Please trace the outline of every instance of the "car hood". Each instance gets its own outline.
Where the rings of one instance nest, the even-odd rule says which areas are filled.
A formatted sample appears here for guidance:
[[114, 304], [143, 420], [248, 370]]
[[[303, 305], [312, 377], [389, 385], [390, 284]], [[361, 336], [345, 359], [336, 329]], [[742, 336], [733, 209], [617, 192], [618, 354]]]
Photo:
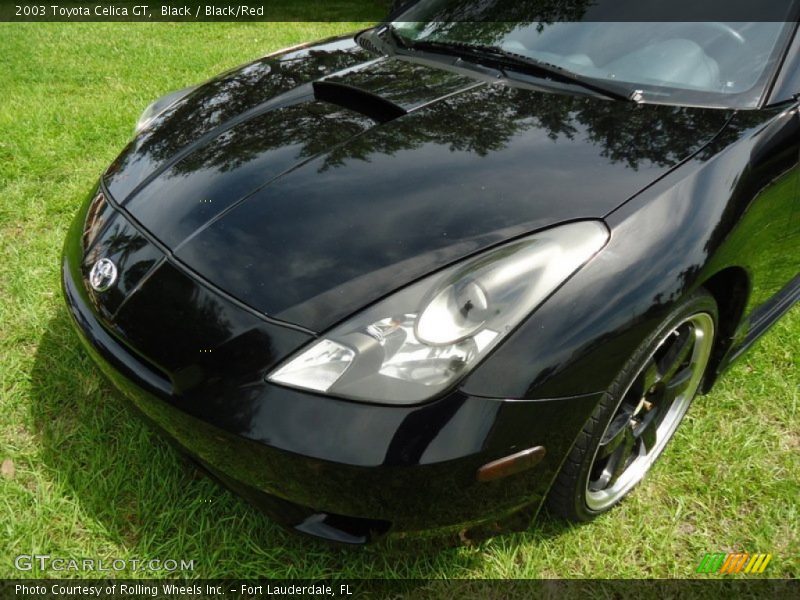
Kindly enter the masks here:
[[149, 129], [136, 137], [106, 173], [105, 182], [111, 197], [192, 271], [264, 314], [319, 332], [369, 303], [434, 270], [505, 240], [570, 219], [601, 218], [709, 142], [731, 116], [727, 111], [614, 102], [595, 97], [546, 92], [502, 82], [463, 69], [400, 57], [376, 57], [346, 38], [258, 61], [210, 81], [170, 108]]

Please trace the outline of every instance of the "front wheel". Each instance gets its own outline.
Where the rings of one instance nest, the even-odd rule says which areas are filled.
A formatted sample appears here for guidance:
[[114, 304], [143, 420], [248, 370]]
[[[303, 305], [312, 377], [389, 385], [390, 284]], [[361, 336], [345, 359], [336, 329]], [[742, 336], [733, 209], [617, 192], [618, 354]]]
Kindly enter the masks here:
[[574, 521], [587, 521], [607, 511], [620, 502], [645, 475], [672, 437], [701, 385], [712, 350], [717, 320], [717, 306], [712, 296], [703, 290], [691, 296], [666, 318], [651, 337], [633, 355], [604, 396], [582, 431], [554, 483], [548, 498], [550, 512]]

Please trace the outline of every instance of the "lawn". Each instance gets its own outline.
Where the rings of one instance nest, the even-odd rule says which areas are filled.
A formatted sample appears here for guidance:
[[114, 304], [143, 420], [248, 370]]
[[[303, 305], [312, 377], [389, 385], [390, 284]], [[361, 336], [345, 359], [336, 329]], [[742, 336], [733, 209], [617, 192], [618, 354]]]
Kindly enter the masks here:
[[544, 516], [526, 533], [496, 538], [473, 547], [441, 548], [428, 544], [395, 543], [386, 547], [336, 548], [283, 531], [238, 498], [197, 473], [132, 415], [80, 348], [61, 300], [58, 279], [59, 252], [70, 220], [101, 171], [124, 145], [141, 110], [154, 98], [281, 47], [358, 28], [358, 23], [228, 24], [6, 24], [0, 25], [0, 408], [0, 462], [6, 461], [0, 481], [0, 577], [20, 576], [12, 564], [15, 555], [35, 553], [69, 557], [195, 559], [195, 577], [366, 578], [691, 577], [704, 552], [748, 551], [773, 553], [768, 576], [800, 576], [800, 483], [800, 407], [800, 311], [796, 308], [724, 377], [712, 393], [696, 402], [674, 442], [642, 486], [622, 506], [592, 524], [572, 528]]

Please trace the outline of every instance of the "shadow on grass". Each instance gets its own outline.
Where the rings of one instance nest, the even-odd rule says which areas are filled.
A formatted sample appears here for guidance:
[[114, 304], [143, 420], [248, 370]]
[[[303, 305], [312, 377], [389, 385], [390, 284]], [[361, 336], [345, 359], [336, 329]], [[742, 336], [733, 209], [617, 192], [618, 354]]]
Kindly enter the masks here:
[[[93, 527], [125, 552], [126, 557], [195, 560], [196, 570], [183, 576], [222, 577], [319, 578], [332, 576], [358, 578], [417, 578], [458, 577], [479, 569], [492, 540], [473, 548], [449, 548], [440, 540], [401, 540], [368, 547], [335, 546], [283, 530], [245, 502], [201, 474], [140, 420], [121, 395], [112, 388], [80, 346], [65, 308], [58, 310], [40, 341], [31, 377], [33, 418], [41, 444], [41, 457]], [[503, 537], [501, 544], [534, 543], [565, 531], [565, 525], [546, 519], [528, 533]]]

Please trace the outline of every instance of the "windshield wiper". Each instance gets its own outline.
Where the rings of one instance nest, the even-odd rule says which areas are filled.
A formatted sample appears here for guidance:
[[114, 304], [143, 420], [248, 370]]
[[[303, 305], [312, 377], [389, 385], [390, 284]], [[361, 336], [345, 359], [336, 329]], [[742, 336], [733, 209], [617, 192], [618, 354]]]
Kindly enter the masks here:
[[614, 100], [629, 102], [638, 102], [641, 96], [639, 91], [633, 91], [624, 86], [583, 76], [559, 66], [495, 46], [454, 41], [412, 41], [405, 39], [390, 27], [390, 31], [394, 39], [400, 38], [398, 44], [402, 42], [406, 48], [414, 50], [426, 50], [480, 60], [488, 59], [521, 72], [577, 86]]
[[389, 34], [390, 37], [395, 44], [395, 45], [405, 49], [410, 49], [411, 45], [409, 41], [397, 32], [397, 30], [393, 24], [389, 23], [386, 26], [386, 30]]

